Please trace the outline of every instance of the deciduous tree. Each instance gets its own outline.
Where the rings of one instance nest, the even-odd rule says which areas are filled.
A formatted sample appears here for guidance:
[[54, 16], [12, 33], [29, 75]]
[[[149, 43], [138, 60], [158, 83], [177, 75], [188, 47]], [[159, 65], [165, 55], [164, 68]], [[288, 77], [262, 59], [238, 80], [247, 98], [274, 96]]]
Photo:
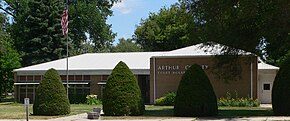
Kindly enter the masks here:
[[197, 32], [197, 28], [195, 25], [194, 20], [186, 11], [182, 5], [173, 5], [169, 8], [165, 8], [160, 9], [158, 13], [150, 13], [149, 18], [142, 20], [141, 21], [140, 25], [138, 25], [134, 33], [133, 38], [137, 43], [141, 45], [145, 52], [146, 51], [153, 51], [172, 50], [176, 49], [195, 44], [196, 43], [200, 42], [200, 40], [195, 32]]
[[235, 49], [242, 49], [259, 55], [263, 58], [267, 57], [273, 64], [277, 64], [277, 61], [288, 53], [290, 46], [290, 36], [288, 36], [290, 29], [290, 17], [288, 13], [290, 12], [290, 1], [288, 0], [218, 0], [180, 0], [180, 2], [186, 6], [187, 10], [195, 20], [195, 24], [200, 25], [200, 33], [205, 36], [201, 36], [203, 40], [217, 42], [234, 48], [225, 50], [223, 51], [227, 53], [235, 51]]
[[15, 49], [13, 45], [13, 42], [9, 34], [6, 32], [5, 27], [6, 20], [7, 20], [4, 14], [0, 13], [0, 100], [1, 102], [1, 97], [3, 93], [12, 92], [14, 82], [13, 79], [13, 69], [18, 68], [21, 66], [20, 63], [20, 56]]
[[131, 39], [127, 39], [121, 38], [120, 40], [119, 38], [119, 43], [115, 46], [112, 48], [112, 52], [141, 52], [142, 50], [140, 46]]

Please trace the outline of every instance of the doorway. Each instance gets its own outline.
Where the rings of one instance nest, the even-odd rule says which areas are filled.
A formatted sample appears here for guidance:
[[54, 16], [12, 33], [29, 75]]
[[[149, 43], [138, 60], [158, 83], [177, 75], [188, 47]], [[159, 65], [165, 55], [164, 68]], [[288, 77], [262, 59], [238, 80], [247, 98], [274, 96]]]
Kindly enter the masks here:
[[143, 100], [145, 104], [149, 104], [150, 102], [150, 91], [149, 93], [150, 89], [150, 83], [149, 85], [150, 80], [150, 76], [148, 75], [138, 75], [138, 84], [140, 88], [142, 95]]

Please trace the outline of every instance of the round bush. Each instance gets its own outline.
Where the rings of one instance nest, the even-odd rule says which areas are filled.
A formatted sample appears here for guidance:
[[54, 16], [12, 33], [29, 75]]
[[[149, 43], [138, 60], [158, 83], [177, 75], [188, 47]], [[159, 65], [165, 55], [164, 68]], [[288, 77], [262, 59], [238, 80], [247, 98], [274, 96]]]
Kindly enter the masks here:
[[289, 116], [290, 114], [290, 76], [290, 56], [288, 56], [288, 57], [283, 63], [275, 78], [272, 90], [272, 103], [273, 111], [274, 115], [287, 116]]
[[36, 92], [35, 99], [33, 107], [33, 114], [36, 115], [47, 115], [51, 116], [56, 115], [62, 115], [69, 114], [70, 112], [70, 106], [68, 98], [64, 87], [61, 81], [61, 79], [59, 75], [55, 69], [49, 69], [44, 75], [44, 77], [37, 88]]
[[199, 65], [195, 64], [194, 64], [184, 73], [178, 87], [175, 103], [174, 108], [174, 115], [177, 116], [211, 116], [216, 115], [218, 114], [217, 99], [212, 86], [207, 76], [203, 70]]
[[103, 101], [103, 110], [105, 115], [115, 116], [134, 115], [142, 115], [145, 109], [143, 101], [141, 95], [141, 91], [138, 85], [137, 79], [135, 77], [128, 67], [125, 63], [121, 61], [116, 66], [113, 70], [111, 75], [108, 78], [106, 86], [104, 90]]

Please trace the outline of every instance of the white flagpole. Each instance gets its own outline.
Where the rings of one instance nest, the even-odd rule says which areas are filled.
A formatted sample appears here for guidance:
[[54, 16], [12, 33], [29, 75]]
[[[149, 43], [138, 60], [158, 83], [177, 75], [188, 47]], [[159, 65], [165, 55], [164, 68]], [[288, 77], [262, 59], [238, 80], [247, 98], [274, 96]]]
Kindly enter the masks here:
[[[67, 97], [69, 97], [69, 91], [68, 93], [69, 89], [68, 91], [69, 86], [68, 83], [68, 76], [69, 78], [68, 73], [69, 73], [68, 68], [68, 63], [69, 65], [68, 58], [69, 54], [68, 50], [69, 52], [68, 47], [68, 31], [66, 34], [66, 44], [67, 42], [66, 49], [67, 50], [66, 57], [66, 78], [67, 86], [66, 84], [67, 90]], [[67, 15], [68, 13], [68, 0], [66, 0], [66, 6], [65, 6], [67, 11]], [[67, 27], [67, 32], [68, 30], [68, 25]], [[68, 17], [68, 15], [66, 16]]]

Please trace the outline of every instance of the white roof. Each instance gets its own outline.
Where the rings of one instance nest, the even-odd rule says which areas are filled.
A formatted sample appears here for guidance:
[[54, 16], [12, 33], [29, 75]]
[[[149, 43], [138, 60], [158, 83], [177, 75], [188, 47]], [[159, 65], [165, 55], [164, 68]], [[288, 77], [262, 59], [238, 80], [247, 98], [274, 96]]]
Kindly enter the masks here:
[[[150, 58], [160, 56], [208, 56], [220, 54], [223, 47], [222, 45], [218, 44], [212, 46], [200, 44], [191, 46], [171, 51], [161, 52], [137, 52], [115, 53], [89, 53], [71, 57], [69, 57], [69, 74], [82, 74], [86, 75], [95, 74], [110, 74], [112, 70], [117, 64], [117, 63], [121, 61], [125, 62], [132, 71], [136, 74], [150, 74]], [[14, 72], [17, 72], [18, 75], [27, 75], [34, 74], [32, 75], [43, 74], [47, 70], [51, 68], [58, 70], [60, 74], [66, 74], [66, 58], [61, 59], [31, 66], [15, 69]], [[271, 65], [268, 66], [264, 64], [260, 66], [263, 68], [270, 68]]]
[[[132, 52], [128, 53], [89, 53], [71, 57], [68, 58], [69, 62], [69, 71], [71, 72], [83, 70], [81, 71], [97, 71], [95, 70], [102, 71], [108, 71], [104, 74], [106, 74], [110, 73], [113, 68], [121, 61], [125, 62], [131, 70], [148, 70], [149, 72], [150, 66], [150, 58], [153, 56], [159, 55], [163, 53], [164, 52]], [[29, 72], [41, 71], [42, 72], [38, 74], [42, 74], [45, 71], [51, 68], [57, 69], [60, 73], [64, 74], [66, 69], [66, 58], [62, 59], [61, 59], [49, 62], [43, 63], [14, 70], [14, 72], [25, 72], [27, 73], [22, 73], [23, 75], [27, 74], [31, 74]], [[94, 72], [97, 73], [99, 72]]]
[[265, 62], [262, 62], [258, 63], [258, 70], [279, 70], [279, 67], [278, 67], [264, 63]]
[[[206, 45], [201, 43], [195, 45], [186, 47], [179, 49], [173, 50], [163, 54], [163, 55], [160, 56], [204, 56], [221, 55], [222, 53], [222, 51], [226, 46], [219, 44]], [[238, 50], [240, 55], [247, 55], [251, 54], [251, 53], [243, 51], [244, 50]]]

